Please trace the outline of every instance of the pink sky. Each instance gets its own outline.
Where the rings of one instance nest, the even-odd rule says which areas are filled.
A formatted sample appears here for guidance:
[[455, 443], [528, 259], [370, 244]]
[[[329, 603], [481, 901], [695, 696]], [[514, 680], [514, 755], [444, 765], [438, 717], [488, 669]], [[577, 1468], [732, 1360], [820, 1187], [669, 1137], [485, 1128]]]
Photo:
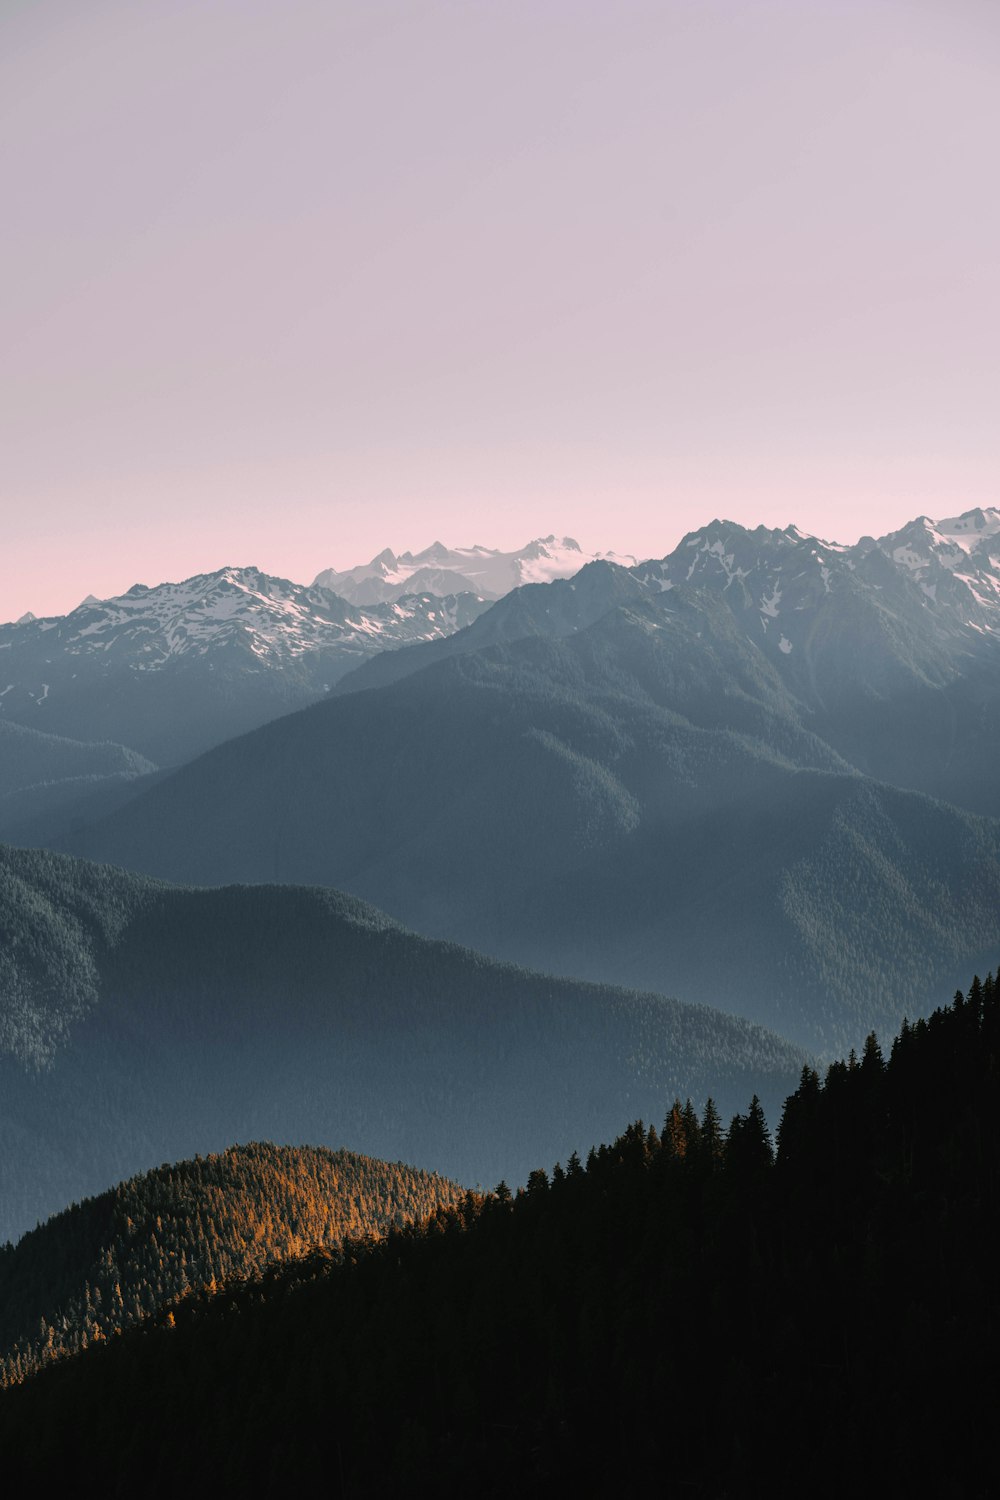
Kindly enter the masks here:
[[83, 597], [244, 562], [298, 579], [434, 540], [512, 547], [548, 531], [573, 534], [586, 548], [661, 555], [711, 516], [800, 527], [840, 540], [1000, 500], [998, 462], [1000, 12], [990, 0], [405, 0], [9, 0], [0, 13], [1, 236], [0, 241], [0, 619], [69, 610]]

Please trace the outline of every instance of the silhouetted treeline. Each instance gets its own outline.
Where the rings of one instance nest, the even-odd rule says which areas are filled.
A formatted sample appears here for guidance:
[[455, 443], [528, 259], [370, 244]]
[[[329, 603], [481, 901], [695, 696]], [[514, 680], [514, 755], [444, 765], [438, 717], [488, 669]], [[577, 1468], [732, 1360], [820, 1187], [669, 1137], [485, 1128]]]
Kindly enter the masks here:
[[675, 1104], [661, 1130], [635, 1123], [616, 1142], [532, 1178], [514, 1198], [503, 1185], [375, 1243], [348, 1243], [342, 1256], [320, 1255], [179, 1305], [149, 1325], [53, 1366], [0, 1398], [0, 1445], [10, 1483], [69, 1481], [99, 1463], [105, 1493], [311, 1489], [324, 1495], [673, 1493], [695, 1495], [931, 1493], [956, 1497], [995, 1493], [998, 1465], [991, 1435], [996, 1399], [997, 1297], [993, 1237], [1000, 1159], [996, 1096], [1000, 1035], [999, 987], [989, 978], [927, 1021], [905, 1028], [885, 1059], [872, 1036], [861, 1058], [831, 1067], [824, 1081], [807, 1069], [784, 1111], [775, 1154], [756, 1101], [723, 1132], [716, 1111]]

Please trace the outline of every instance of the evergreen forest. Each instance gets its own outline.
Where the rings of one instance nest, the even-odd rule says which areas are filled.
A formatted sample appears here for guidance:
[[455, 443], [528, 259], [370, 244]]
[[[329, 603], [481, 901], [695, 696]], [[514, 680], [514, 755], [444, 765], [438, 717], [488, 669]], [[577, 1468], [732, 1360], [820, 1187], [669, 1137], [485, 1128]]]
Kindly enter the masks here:
[[0, 1251], [0, 1384], [15, 1382], [54, 1359], [121, 1331], [178, 1299], [318, 1249], [339, 1247], [345, 1237], [376, 1235], [462, 1198], [464, 1189], [433, 1174], [347, 1152], [258, 1142], [144, 1173], [95, 1198], [74, 1205]]

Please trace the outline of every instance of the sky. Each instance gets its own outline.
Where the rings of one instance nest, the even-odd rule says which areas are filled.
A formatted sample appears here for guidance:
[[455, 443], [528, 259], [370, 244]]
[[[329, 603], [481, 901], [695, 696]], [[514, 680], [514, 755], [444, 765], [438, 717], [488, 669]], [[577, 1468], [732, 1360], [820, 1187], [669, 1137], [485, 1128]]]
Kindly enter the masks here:
[[202, 0], [1, 0], [0, 46], [0, 619], [69, 611], [89, 592], [102, 596], [235, 563], [299, 580], [433, 541], [512, 548], [547, 532], [574, 535], [584, 548], [660, 557], [711, 517], [806, 530], [839, 541], [1000, 501], [998, 391], [1000, 336], [1000, 6], [984, 0]]

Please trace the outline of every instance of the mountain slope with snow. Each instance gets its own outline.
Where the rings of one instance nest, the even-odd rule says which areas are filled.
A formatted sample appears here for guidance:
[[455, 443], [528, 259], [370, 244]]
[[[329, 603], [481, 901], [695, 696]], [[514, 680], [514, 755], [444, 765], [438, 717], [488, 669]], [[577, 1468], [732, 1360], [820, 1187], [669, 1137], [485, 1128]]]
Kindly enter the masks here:
[[[789, 526], [783, 530], [751, 529], [719, 519], [689, 535], [666, 558], [637, 565], [632, 574], [666, 593], [679, 587], [706, 588], [722, 593], [751, 636], [769, 655], [806, 653], [815, 642], [818, 619], [823, 619], [822, 636], [834, 618], [845, 632], [853, 619], [853, 633], [869, 660], [885, 638], [909, 637], [910, 667], [933, 678], [949, 674], [955, 651], [974, 650], [976, 635], [1000, 641], [1000, 510], [976, 510], [938, 524], [923, 516], [881, 539], [865, 537], [852, 547], [828, 542]], [[854, 658], [853, 671], [864, 670], [865, 660]]]
[[388, 646], [440, 638], [471, 623], [487, 604], [474, 594], [408, 594], [389, 604], [354, 606], [323, 587], [304, 587], [248, 567], [225, 569], [152, 588], [137, 584], [120, 596], [101, 601], [88, 598], [69, 615], [0, 626], [0, 716], [5, 721], [81, 740], [115, 740], [161, 763], [179, 762], [223, 739], [311, 702], [328, 690], [346, 671]]

